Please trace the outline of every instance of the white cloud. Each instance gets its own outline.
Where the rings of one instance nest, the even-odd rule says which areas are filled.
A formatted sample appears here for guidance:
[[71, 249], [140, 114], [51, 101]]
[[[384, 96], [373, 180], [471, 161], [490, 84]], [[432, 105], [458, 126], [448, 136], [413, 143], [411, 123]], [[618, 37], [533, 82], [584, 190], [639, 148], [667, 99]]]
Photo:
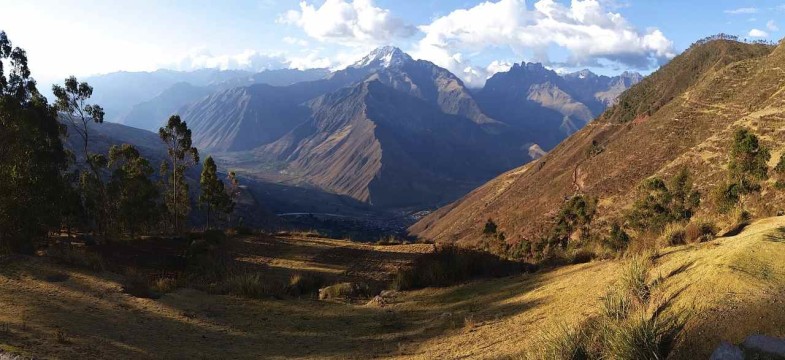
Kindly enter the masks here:
[[767, 22], [766, 26], [768, 30], [774, 32], [779, 31], [779, 28], [773, 20], [771, 20]]
[[481, 73], [464, 60], [461, 52], [473, 52], [491, 48], [508, 47], [520, 55], [526, 49], [531, 50], [540, 61], [548, 62], [547, 55], [549, 46], [555, 45], [566, 49], [571, 53], [567, 63], [574, 66], [598, 65], [600, 59], [623, 64], [629, 67], [645, 69], [674, 57], [673, 43], [660, 30], [653, 28], [642, 31], [638, 30], [619, 14], [608, 11], [601, 0], [573, 0], [569, 7], [550, 0], [539, 0], [534, 5], [534, 9], [528, 11], [524, 0], [500, 0], [495, 2], [488, 1], [468, 9], [458, 9], [427, 24], [419, 27], [426, 35], [416, 46], [412, 56], [429, 60], [456, 73], [474, 75]]
[[307, 40], [287, 36], [287, 37], [282, 38], [283, 42], [284, 42], [291, 45], [297, 45], [301, 47], [307, 47], [309, 44]]
[[210, 51], [205, 48], [199, 48], [191, 50], [187, 55], [182, 57], [173, 63], [166, 66], [173, 69], [187, 71], [205, 68], [212, 68], [224, 70], [241, 70], [260, 71], [264, 70], [285, 68], [289, 67], [289, 61], [281, 55], [275, 54], [263, 54], [254, 50], [246, 50], [238, 54], [232, 55], [213, 55]]
[[351, 2], [343, 0], [327, 0], [319, 7], [309, 4], [306, 0], [299, 3], [300, 10], [291, 10], [278, 18], [278, 22], [299, 26], [309, 36], [320, 41], [339, 43], [346, 45], [386, 44], [397, 38], [410, 36], [417, 32], [415, 28], [406, 24], [400, 19], [391, 15], [389, 10], [374, 6], [373, 0], [352, 0]]
[[770, 35], [768, 33], [762, 30], [758, 29], [751, 29], [748, 34], [748, 36], [756, 38], [766, 38]]
[[746, 14], [753, 14], [758, 13], [759, 9], [758, 8], [750, 7], [746, 7], [744, 8], [740, 8], [727, 10], [723, 11], [727, 14], [735, 15]]

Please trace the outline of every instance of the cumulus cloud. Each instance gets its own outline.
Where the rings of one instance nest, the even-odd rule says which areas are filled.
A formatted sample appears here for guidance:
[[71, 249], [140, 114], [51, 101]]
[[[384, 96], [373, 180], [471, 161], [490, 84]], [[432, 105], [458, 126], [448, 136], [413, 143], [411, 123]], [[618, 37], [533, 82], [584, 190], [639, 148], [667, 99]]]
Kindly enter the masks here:
[[773, 20], [771, 20], [767, 22], [766, 26], [768, 30], [774, 32], [779, 31], [779, 28]]
[[749, 31], [748, 36], [756, 38], [766, 38], [770, 35], [768, 33], [762, 30], [754, 28]]
[[426, 35], [415, 47], [414, 56], [430, 60], [450, 70], [465, 74], [472, 74], [478, 71], [463, 59], [462, 53], [478, 51], [494, 47], [508, 47], [519, 54], [525, 49], [531, 50], [539, 61], [548, 62], [548, 48], [554, 45], [568, 49], [570, 56], [564, 65], [575, 66], [598, 66], [601, 60], [619, 63], [631, 68], [646, 69], [675, 57], [672, 42], [657, 28], [638, 30], [619, 14], [608, 11], [601, 0], [573, 0], [569, 7], [552, 0], [541, 0], [536, 2], [531, 10], [527, 8], [524, 0], [500, 0], [495, 2], [488, 1], [468, 9], [460, 9], [438, 18], [429, 24], [419, 28]]
[[739, 8], [727, 10], [723, 11], [727, 14], [735, 15], [748, 14], [754, 14], [759, 12], [758, 8], [750, 7], [745, 7], [743, 8]]
[[289, 61], [281, 55], [273, 54], [264, 54], [254, 50], [246, 50], [238, 54], [232, 55], [214, 55], [208, 50], [204, 48], [199, 48], [191, 51], [187, 54], [168, 66], [177, 70], [188, 71], [205, 68], [212, 68], [224, 70], [241, 70], [258, 71], [285, 68], [289, 67]]
[[339, 43], [346, 45], [386, 44], [397, 38], [412, 36], [416, 32], [416, 28], [405, 23], [400, 19], [392, 15], [389, 10], [381, 8], [375, 6], [372, 0], [352, 0], [351, 2], [343, 0], [326, 0], [322, 5], [317, 7], [302, 0], [299, 5], [300, 10], [290, 10], [278, 18], [279, 23], [290, 24], [302, 28], [307, 35], [320, 41]]

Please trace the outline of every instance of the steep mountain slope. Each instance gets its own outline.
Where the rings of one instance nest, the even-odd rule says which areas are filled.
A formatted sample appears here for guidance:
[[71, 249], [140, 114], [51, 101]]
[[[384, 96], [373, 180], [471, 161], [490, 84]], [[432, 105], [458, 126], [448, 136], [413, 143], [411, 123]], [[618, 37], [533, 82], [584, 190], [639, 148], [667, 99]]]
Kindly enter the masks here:
[[186, 82], [182, 82], [173, 85], [154, 98], [150, 100], [142, 102], [133, 106], [128, 113], [121, 117], [118, 122], [124, 125], [151, 131], [156, 131], [166, 120], [170, 116], [176, 113], [178, 109], [187, 104], [206, 96], [213, 91], [208, 87], [201, 87], [192, 85]]
[[[492, 217], [510, 241], [537, 240], [549, 229], [554, 215], [565, 199], [577, 192], [600, 198], [600, 214], [610, 218], [631, 203], [636, 195], [635, 189], [642, 180], [656, 174], [668, 177], [684, 166], [693, 172], [698, 189], [704, 194], [722, 178], [727, 160], [726, 153], [734, 130], [743, 125], [757, 132], [776, 158], [782, 149], [785, 93], [779, 92], [785, 80], [785, 73], [780, 70], [785, 64], [785, 49], [782, 44], [775, 50], [770, 46], [722, 40], [717, 40], [692, 47], [621, 96], [617, 105], [610, 109], [600, 118], [566, 140], [543, 158], [502, 175], [454, 203], [433, 213], [412, 227], [410, 231], [420, 237], [472, 245], [479, 237], [482, 223]], [[771, 206], [751, 209], [764, 215], [774, 210]]]
[[518, 131], [485, 115], [461, 80], [446, 70], [425, 61], [416, 61], [397, 48], [383, 46], [349, 67], [334, 73], [326, 79], [283, 87], [256, 85], [217, 92], [184, 109], [183, 116], [193, 130], [195, 146], [217, 154], [225, 164], [262, 178], [318, 188], [377, 206], [387, 207], [410, 206], [430, 206], [451, 201], [477, 185], [501, 172], [530, 160], [528, 149], [533, 144], [523, 142]]
[[538, 64], [517, 65], [509, 73], [499, 74], [488, 82], [486, 89], [474, 94], [452, 73], [427, 61], [416, 60], [395, 47], [380, 47], [345, 69], [333, 73], [324, 79], [279, 87], [260, 85], [241, 87], [216, 92], [182, 109], [182, 115], [194, 132], [194, 145], [219, 157], [224, 164], [261, 178], [325, 190], [377, 206], [433, 206], [452, 201], [483, 181], [541, 155], [569, 134], [578, 130], [595, 117], [594, 108], [604, 109], [605, 105], [596, 94], [625, 86], [630, 80], [592, 75], [570, 81]]
[[257, 157], [288, 163], [287, 171], [304, 181], [322, 188], [382, 207], [395, 207], [433, 203], [443, 203], [468, 191], [472, 185], [492, 177], [497, 173], [524, 161], [528, 156], [511, 141], [505, 144], [499, 137], [488, 133], [471, 119], [441, 112], [437, 105], [392, 89], [374, 77], [367, 81], [318, 98], [309, 104], [313, 112], [311, 118], [277, 141], [254, 151]]
[[586, 70], [562, 76], [538, 63], [523, 63], [514, 65], [509, 71], [497, 73], [487, 81], [485, 87], [477, 92], [476, 97], [481, 109], [492, 118], [522, 130], [528, 141], [539, 144], [543, 148], [549, 150], [569, 135], [580, 129], [605, 110], [619, 94], [640, 80], [641, 76], [636, 73], [626, 73], [616, 77], [598, 76]]

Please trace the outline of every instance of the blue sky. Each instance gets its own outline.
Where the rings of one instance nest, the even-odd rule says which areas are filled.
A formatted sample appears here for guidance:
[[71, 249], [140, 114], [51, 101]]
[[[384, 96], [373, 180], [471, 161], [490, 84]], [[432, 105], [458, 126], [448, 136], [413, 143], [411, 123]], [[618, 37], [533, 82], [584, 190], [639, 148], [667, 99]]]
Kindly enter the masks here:
[[398, 46], [415, 57], [429, 60], [449, 69], [469, 83], [479, 87], [491, 73], [505, 69], [513, 62], [539, 61], [561, 71], [570, 71], [588, 67], [599, 73], [611, 74], [630, 69], [647, 73], [685, 49], [696, 39], [720, 32], [735, 34], [743, 37], [776, 41], [783, 37], [780, 25], [785, 29], [785, 0], [703, 0], [699, 1], [653, 0], [493, 0], [489, 1], [449, 0], [406, 1], [402, 0], [255, 0], [238, 1], [174, 0], [101, 1], [97, 0], [0, 0], [0, 29], [5, 30], [14, 44], [27, 49], [34, 75], [43, 83], [73, 74], [82, 76], [119, 71], [147, 71], [163, 68], [186, 70], [208, 67], [248, 69], [329, 67], [338, 68], [348, 65], [375, 47], [388, 44]]

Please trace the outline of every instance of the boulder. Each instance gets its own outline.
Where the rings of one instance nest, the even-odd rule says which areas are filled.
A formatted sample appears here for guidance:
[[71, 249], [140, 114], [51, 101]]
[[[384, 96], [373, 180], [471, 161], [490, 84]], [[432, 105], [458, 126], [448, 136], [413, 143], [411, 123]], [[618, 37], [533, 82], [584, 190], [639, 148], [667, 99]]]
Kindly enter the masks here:
[[739, 347], [724, 341], [715, 350], [711, 355], [710, 360], [744, 360], [744, 355], [743, 351]]

